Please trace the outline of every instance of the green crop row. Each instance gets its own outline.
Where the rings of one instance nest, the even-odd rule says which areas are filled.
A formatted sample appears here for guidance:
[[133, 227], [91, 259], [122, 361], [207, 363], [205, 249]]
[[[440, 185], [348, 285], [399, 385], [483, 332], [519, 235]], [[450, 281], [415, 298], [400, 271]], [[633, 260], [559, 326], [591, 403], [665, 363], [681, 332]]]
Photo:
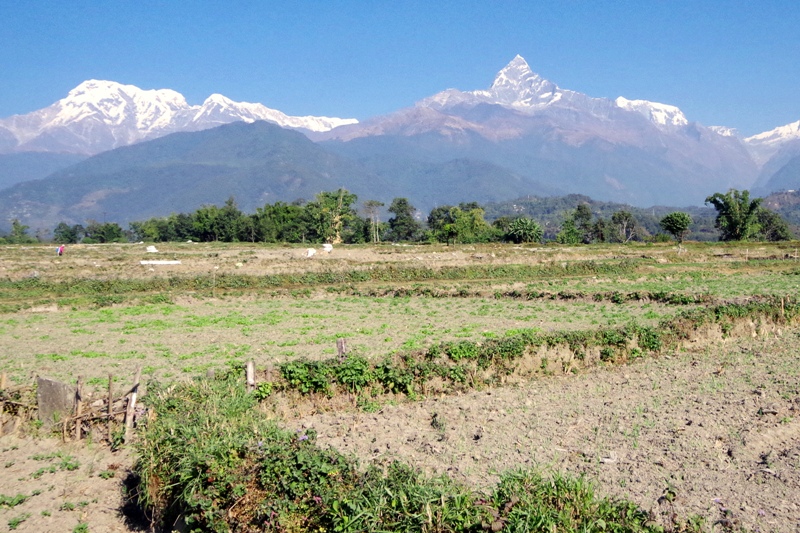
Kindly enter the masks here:
[[[435, 280], [507, 279], [526, 280], [581, 275], [597, 275], [624, 274], [633, 272], [639, 261], [623, 260], [619, 261], [578, 261], [560, 264], [533, 265], [482, 265], [440, 268], [396, 266], [392, 265], [360, 270], [333, 271], [257, 276], [234, 274], [212, 274], [141, 279], [129, 278], [99, 279], [77, 279], [66, 281], [52, 281], [39, 277], [20, 280], [0, 280], [0, 302], [27, 300], [39, 298], [60, 298], [75, 297], [94, 298], [98, 307], [122, 302], [125, 295], [157, 294], [162, 295], [177, 291], [199, 292], [217, 290], [258, 290], [360, 283], [365, 282], [401, 282]], [[17, 310], [8, 304], [3, 305], [8, 310]]]
[[[794, 300], [774, 298], [753, 299], [745, 303], [731, 303], [687, 310], [670, 319], [665, 320], [656, 327], [643, 326], [632, 322], [620, 328], [542, 333], [536, 330], [520, 330], [502, 337], [475, 341], [468, 340], [436, 344], [424, 351], [419, 350], [388, 356], [376, 364], [359, 355], [316, 361], [298, 359], [279, 364], [280, 379], [268, 385], [268, 391], [293, 390], [303, 394], [318, 393], [330, 395], [339, 390], [355, 394], [369, 388], [372, 393], [398, 393], [413, 396], [433, 379], [451, 388], [465, 388], [493, 382], [514, 373], [518, 360], [543, 348], [567, 347], [578, 361], [583, 361], [588, 353], [595, 349], [601, 362], [622, 362], [670, 347], [690, 337], [691, 332], [706, 324], [717, 324], [725, 334], [729, 332], [737, 319], [768, 320], [777, 324], [792, 320], [800, 313], [800, 305]], [[540, 367], [547, 372], [547, 362], [542, 362]]]
[[[322, 449], [316, 444], [314, 431], [286, 431], [267, 419], [257, 408], [255, 396], [245, 392], [237, 372], [217, 379], [176, 384], [164, 389], [151, 390], [146, 401], [154, 413], [139, 433], [135, 471], [140, 480], [134, 496], [157, 527], [173, 528], [179, 519], [185, 521], [188, 531], [341, 532], [387, 531], [396, 532], [562, 531], [569, 532], [604, 530], [622, 532], [659, 531], [645, 512], [629, 502], [597, 497], [586, 479], [555, 475], [546, 478], [531, 470], [515, 470], [502, 475], [498, 485], [483, 495], [444, 476], [431, 479], [403, 463], [394, 462], [384, 470], [373, 466], [363, 472], [355, 460], [332, 449]], [[687, 526], [696, 531], [701, 527], [695, 521]]]
[[[649, 301], [674, 305], [686, 305], [708, 303], [712, 301], [712, 296], [708, 294], [695, 295], [663, 291], [635, 291], [627, 292], [613, 291], [595, 292], [563, 290], [556, 292], [528, 289], [511, 289], [506, 291], [497, 290], [492, 293], [492, 297], [496, 299], [539, 300], [591, 300], [597, 302], [608, 301], [619, 304], [637, 301]], [[440, 288], [424, 285], [419, 285], [410, 287], [372, 287], [344, 289], [340, 292], [347, 292], [351, 295], [363, 297], [428, 297], [432, 298], [473, 297], [485, 297], [486, 291], [480, 288], [472, 289], [462, 287], [454, 289]]]

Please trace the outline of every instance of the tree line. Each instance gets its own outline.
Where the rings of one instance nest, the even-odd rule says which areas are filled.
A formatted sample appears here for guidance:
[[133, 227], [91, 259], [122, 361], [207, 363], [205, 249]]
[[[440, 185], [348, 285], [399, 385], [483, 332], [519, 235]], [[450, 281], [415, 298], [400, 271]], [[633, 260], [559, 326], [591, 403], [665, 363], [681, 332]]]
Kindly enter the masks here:
[[[93, 243], [143, 241], [151, 242], [188, 241], [202, 242], [333, 243], [423, 242], [462, 243], [501, 242], [528, 243], [551, 241], [569, 245], [612, 242], [651, 241], [674, 239], [680, 243], [689, 235], [693, 221], [690, 214], [679, 211], [668, 213], [659, 220], [657, 230], [653, 231], [652, 224], [644, 225], [630, 210], [618, 209], [606, 217], [592, 211], [587, 203], [581, 203], [562, 215], [563, 220], [557, 228], [545, 227], [533, 218], [523, 215], [514, 216], [504, 215], [487, 222], [485, 209], [476, 202], [434, 207], [425, 218], [406, 198], [394, 198], [385, 211], [390, 215], [386, 221], [380, 220], [385, 204], [375, 200], [364, 201], [359, 207], [357, 196], [343, 188], [336, 191], [319, 193], [312, 201], [279, 202], [267, 204], [250, 214], [241, 211], [232, 197], [221, 206], [205, 205], [191, 213], [180, 213], [130, 223], [128, 231], [115, 222], [87, 221], [86, 226], [59, 223], [53, 231], [53, 240], [58, 243]], [[794, 237], [780, 215], [763, 207], [760, 198], [751, 199], [748, 191], [731, 190], [726, 193], [716, 193], [706, 198], [706, 204], [714, 207], [717, 213], [714, 223], [721, 241], [740, 240], [788, 241]], [[37, 242], [26, 233], [28, 228], [14, 219], [11, 233], [0, 240], [9, 243]]]

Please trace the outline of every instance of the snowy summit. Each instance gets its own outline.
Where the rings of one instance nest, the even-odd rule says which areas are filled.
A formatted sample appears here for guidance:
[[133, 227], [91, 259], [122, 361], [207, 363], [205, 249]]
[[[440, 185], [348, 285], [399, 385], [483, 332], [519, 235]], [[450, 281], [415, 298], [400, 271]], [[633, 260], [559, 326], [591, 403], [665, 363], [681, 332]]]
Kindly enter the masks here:
[[641, 114], [658, 127], [686, 126], [688, 122], [682, 111], [675, 106], [642, 100], [629, 100], [621, 96], [613, 102], [604, 98], [596, 98], [574, 91], [561, 88], [556, 84], [533, 72], [525, 59], [518, 55], [498, 72], [489, 89], [464, 92], [456, 89], [449, 89], [418, 102], [417, 107], [427, 107], [440, 110], [462, 105], [474, 106], [480, 103], [486, 103], [504, 106], [528, 114], [534, 114], [541, 110], [552, 107], [563, 107], [583, 110], [599, 116], [606, 116], [613, 107]]
[[24, 115], [17, 115], [0, 120], [0, 137], [9, 149], [17, 151], [57, 151], [93, 154], [179, 131], [197, 131], [236, 121], [253, 122], [257, 120], [265, 120], [287, 128], [303, 129], [316, 132], [327, 131], [341, 125], [357, 123], [357, 120], [314, 116], [294, 117], [257, 103], [235, 102], [219, 94], [210, 95], [202, 105], [189, 105], [181, 94], [170, 89], [148, 90], [107, 80], [87, 80], [69, 92], [66, 97], [46, 108]]

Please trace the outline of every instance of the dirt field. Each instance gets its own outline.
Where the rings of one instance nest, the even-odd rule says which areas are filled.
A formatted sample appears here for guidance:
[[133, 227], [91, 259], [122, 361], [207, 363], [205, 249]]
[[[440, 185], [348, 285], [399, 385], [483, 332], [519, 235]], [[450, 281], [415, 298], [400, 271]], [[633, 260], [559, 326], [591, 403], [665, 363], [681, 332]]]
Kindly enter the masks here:
[[[381, 464], [397, 459], [419, 466], [432, 473], [444, 473], [480, 488], [495, 483], [499, 472], [516, 467], [533, 467], [585, 475], [596, 482], [601, 494], [627, 498], [658, 515], [674, 512], [679, 516], [700, 515], [712, 523], [722, 519], [750, 530], [791, 532], [800, 529], [800, 377], [796, 350], [797, 332], [778, 338], [700, 346], [695, 350], [627, 366], [596, 370], [579, 375], [543, 378], [513, 387], [487, 389], [455, 397], [431, 398], [415, 403], [384, 406], [378, 413], [334, 413], [309, 416], [293, 422], [297, 427], [314, 428], [319, 434], [319, 442], [356, 455], [363, 461]], [[671, 504], [663, 500], [670, 491], [676, 496]]]
[[[0, 277], [14, 281], [35, 277], [53, 280], [246, 273], [251, 275], [356, 269], [409, 264], [444, 266], [523, 264], [646, 257], [640, 269], [625, 275], [563, 277], [522, 283], [511, 280], [461, 280], [429, 283], [450, 290], [468, 286], [487, 295], [464, 298], [366, 297], [314, 286], [310, 293], [171, 293], [171, 303], [132, 302], [106, 307], [49, 304], [0, 315], [0, 371], [22, 384], [38, 373], [73, 382], [79, 374], [100, 390], [112, 372], [121, 390], [140, 364], [148, 378], [185, 379], [248, 357], [262, 367], [301, 357], [331, 357], [337, 337], [345, 337], [355, 352], [374, 358], [447, 340], [490, 338], [521, 327], [551, 331], [623, 325], [631, 320], [651, 325], [680, 311], [680, 307], [648, 302], [618, 304], [586, 298], [572, 301], [495, 299], [489, 295], [510, 288], [583, 292], [665, 290], [735, 299], [757, 294], [797, 295], [797, 263], [748, 264], [744, 259], [786, 256], [787, 250], [766, 246], [748, 248], [701, 245], [679, 256], [673, 247], [615, 246], [597, 248], [475, 247], [396, 247], [337, 249], [330, 255], [305, 260], [302, 248], [179, 244], [159, 246], [158, 259], [180, 259], [183, 265], [162, 267], [139, 266], [137, 261], [154, 258], [138, 245], [74, 246], [60, 259], [47, 247], [17, 247], [0, 257]], [[519, 467], [583, 474], [597, 484], [599, 494], [632, 499], [664, 523], [672, 513], [681, 518], [696, 514], [706, 519], [708, 529], [800, 532], [800, 389], [799, 330], [790, 328], [768, 336], [701, 339], [683, 352], [669, 352], [628, 365], [599, 367], [571, 375], [544, 376], [521, 384], [414, 401], [384, 402], [375, 413], [362, 412], [351, 406], [325, 414], [300, 410], [283, 421], [287, 426], [316, 428], [320, 444], [355, 454], [365, 464], [400, 459], [431, 473], [446, 473], [481, 490], [495, 482], [499, 472]], [[133, 459], [125, 452], [112, 453], [98, 443], [84, 447], [41, 437], [0, 436], [0, 497], [29, 496], [19, 505], [0, 505], [0, 531], [136, 531], [123, 513], [122, 480]]]
[[29, 497], [24, 503], [14, 506], [0, 505], [0, 532], [10, 530], [49, 533], [80, 531], [81, 524], [86, 524], [86, 531], [99, 532], [125, 532], [142, 530], [120, 513], [125, 505], [123, 499], [123, 482], [131, 465], [130, 453], [123, 451], [112, 454], [105, 445], [63, 444], [58, 439], [5, 436], [0, 439], [0, 496], [13, 497], [20, 494]]

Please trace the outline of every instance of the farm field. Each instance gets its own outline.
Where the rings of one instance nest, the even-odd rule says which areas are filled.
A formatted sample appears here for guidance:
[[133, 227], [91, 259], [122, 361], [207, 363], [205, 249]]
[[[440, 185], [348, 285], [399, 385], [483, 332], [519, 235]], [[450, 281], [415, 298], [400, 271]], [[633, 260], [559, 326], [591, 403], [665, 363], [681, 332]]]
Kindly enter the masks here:
[[[640, 342], [645, 333], [665, 331], [716, 306], [780, 301], [780, 312], [796, 303], [800, 271], [795, 244], [688, 244], [679, 254], [674, 244], [576, 247], [491, 245], [342, 247], [308, 260], [300, 247], [182, 243], [158, 245], [158, 254], [146, 253], [144, 245], [75, 245], [59, 258], [49, 246], [5, 246], [0, 257], [0, 366], [13, 384], [30, 383], [37, 374], [74, 383], [80, 374], [90, 390], [103, 391], [111, 373], [121, 391], [139, 366], [147, 379], [165, 383], [186, 381], [254, 361], [262, 378], [276, 382], [276, 391], [260, 405], [264, 415], [293, 430], [315, 429], [318, 443], [358, 457], [362, 465], [386, 466], [394, 459], [484, 491], [497, 482], [500, 473], [520, 467], [586, 476], [603, 496], [629, 499], [661, 521], [699, 515], [707, 525], [766, 531], [796, 531], [800, 524], [800, 367], [796, 349], [800, 331], [797, 322], [742, 316], [696, 327], [679, 342], [646, 348]], [[465, 362], [448, 368], [458, 370], [407, 395], [368, 387], [363, 392], [282, 390], [278, 376], [286, 363], [321, 364], [337, 359], [336, 339], [345, 339], [349, 354], [373, 366], [459, 347], [480, 347], [519, 338], [573, 339], [623, 330], [612, 351], [590, 340], [585, 352], [546, 347], [528, 367], [483, 374]], [[18, 531], [48, 531], [41, 511], [63, 512], [35, 497], [14, 508], [0, 507], [0, 529], [21, 512], [40, 516], [18, 523]], [[14, 441], [0, 437], [0, 461], [19, 466], [28, 464], [36, 446], [53, 447], [49, 440]], [[85, 511], [90, 530], [130, 530], [123, 517], [100, 512], [89, 498]], [[0, 490], [3, 495], [32, 490], [28, 481]], [[106, 451], [96, 464], [131, 463]], [[181, 260], [181, 265], [140, 265], [140, 260]]]

